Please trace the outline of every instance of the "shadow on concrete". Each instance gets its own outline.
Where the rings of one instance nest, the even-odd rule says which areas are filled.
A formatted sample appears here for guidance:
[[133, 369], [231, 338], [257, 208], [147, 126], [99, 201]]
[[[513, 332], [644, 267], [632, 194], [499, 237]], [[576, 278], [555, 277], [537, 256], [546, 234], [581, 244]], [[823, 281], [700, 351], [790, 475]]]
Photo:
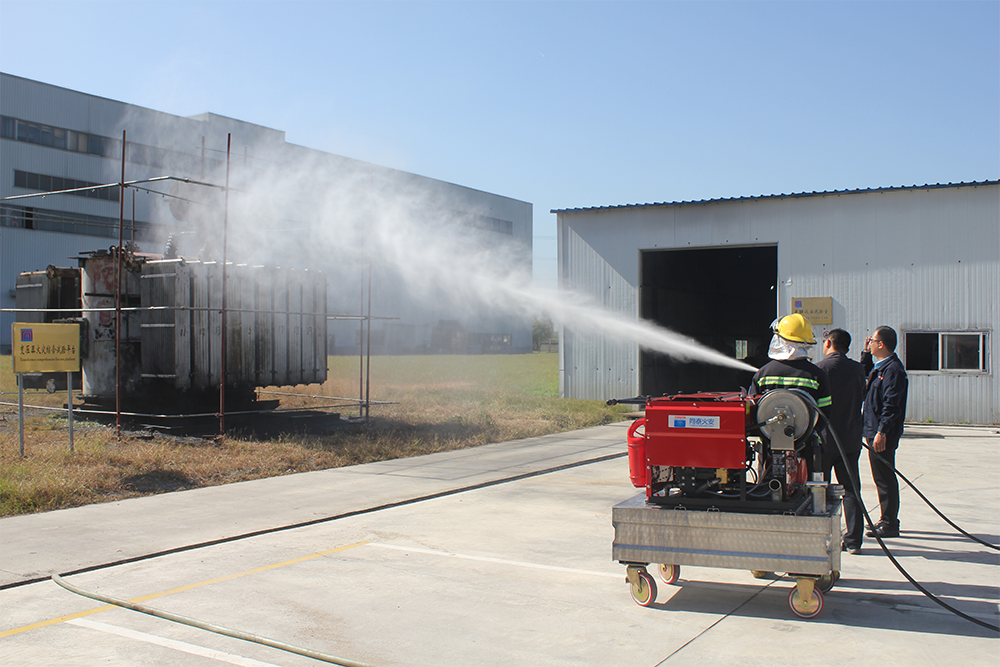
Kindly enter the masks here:
[[157, 493], [181, 490], [200, 486], [179, 470], [157, 469], [152, 471], [124, 478], [121, 481], [122, 487], [128, 490], [143, 493]]
[[[968, 637], [998, 637], [997, 633], [952, 614], [940, 607], [906, 582], [841, 580], [824, 598], [824, 611], [807, 622]], [[659, 583], [658, 601], [648, 607], [666, 612], [677, 611], [768, 619], [779, 621], [799, 620], [788, 607], [787, 596], [795, 584], [791, 578], [783, 577], [763, 587], [743, 584], [726, 584], [681, 580], [674, 586]], [[991, 624], [998, 624], [995, 587], [953, 585], [935, 581], [926, 586], [946, 603], [968, 615]], [[860, 588], [864, 585], [881, 592], [851, 590], [840, 587]], [[978, 598], [956, 600], [948, 595]], [[900, 593], [886, 593], [881, 591], [899, 588]]]

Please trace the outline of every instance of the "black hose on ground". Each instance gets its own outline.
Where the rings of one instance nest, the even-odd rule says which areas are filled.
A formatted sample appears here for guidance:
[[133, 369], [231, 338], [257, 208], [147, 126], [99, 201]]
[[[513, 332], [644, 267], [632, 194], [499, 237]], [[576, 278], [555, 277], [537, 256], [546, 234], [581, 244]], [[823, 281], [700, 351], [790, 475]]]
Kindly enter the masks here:
[[[858, 506], [862, 511], [868, 526], [882, 550], [900, 573], [919, 591], [927, 597], [948, 611], [962, 618], [992, 631], [1000, 632], [1000, 626], [996, 626], [971, 616], [951, 606], [940, 599], [925, 588], [910, 575], [899, 563], [879, 536], [866, 508], [863, 503], [858, 502]], [[826, 416], [820, 410], [820, 414], [826, 423], [827, 431], [831, 434], [834, 441], [842, 458], [846, 461], [847, 457], [839, 438]], [[850, 481], [856, 497], [860, 500], [861, 496], [859, 483], [848, 469]], [[896, 473], [902, 477], [901, 473], [893, 468]], [[906, 480], [915, 491], [915, 487]], [[954, 525], [949, 520], [949, 524]], [[943, 517], [939, 511], [939, 515]]]
[[866, 443], [862, 442], [863, 446], [876, 456], [879, 460], [888, 467], [892, 468], [896, 475], [902, 479], [934, 512], [958, 532], [970, 539], [992, 549], [1000, 551], [1000, 546], [994, 545], [967, 532], [953, 522], [933, 505], [917, 488], [913, 483], [909, 480], [897, 469], [889, 464], [876, 450]]

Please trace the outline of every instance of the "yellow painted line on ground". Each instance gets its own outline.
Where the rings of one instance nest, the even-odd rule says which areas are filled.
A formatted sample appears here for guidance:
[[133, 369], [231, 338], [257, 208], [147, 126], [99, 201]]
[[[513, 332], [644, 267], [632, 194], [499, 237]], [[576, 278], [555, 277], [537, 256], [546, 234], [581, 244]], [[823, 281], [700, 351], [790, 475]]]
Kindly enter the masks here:
[[[194, 589], [231, 580], [299, 563], [366, 545], [368, 541], [356, 543], [301, 557], [203, 581], [131, 599], [130, 602], [137, 603]], [[113, 605], [105, 605], [96, 608], [0, 632], [0, 638], [9, 636], [69, 621], [117, 608]]]
[[29, 625], [0, 632], [0, 638], [9, 636], [61, 623], [95, 614], [104, 611], [116, 608], [112, 605], [106, 605], [101, 607], [60, 617], [39, 622]]

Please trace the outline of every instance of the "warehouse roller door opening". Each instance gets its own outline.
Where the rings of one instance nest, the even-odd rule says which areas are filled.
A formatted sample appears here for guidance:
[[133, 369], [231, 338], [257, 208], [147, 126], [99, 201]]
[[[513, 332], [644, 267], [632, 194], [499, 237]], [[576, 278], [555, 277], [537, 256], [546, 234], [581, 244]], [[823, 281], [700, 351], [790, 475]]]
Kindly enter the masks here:
[[[640, 293], [640, 316], [695, 340], [730, 357], [744, 360], [757, 368], [767, 361], [767, 351], [771, 336], [770, 326], [777, 313], [777, 246], [756, 246], [673, 250], [645, 250], [640, 253], [641, 284]], [[748, 387], [753, 373], [708, 364], [680, 362], [662, 354], [645, 350], [641, 353], [640, 388], [642, 395], [654, 396], [702, 391], [735, 391], [742, 387]]]

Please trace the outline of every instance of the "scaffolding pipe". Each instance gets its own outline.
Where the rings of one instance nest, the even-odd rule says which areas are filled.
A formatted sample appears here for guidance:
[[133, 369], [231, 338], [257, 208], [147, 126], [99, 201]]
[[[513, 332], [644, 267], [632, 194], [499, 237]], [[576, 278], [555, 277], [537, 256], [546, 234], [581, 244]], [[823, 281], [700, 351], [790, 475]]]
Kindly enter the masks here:
[[121, 278], [123, 259], [124, 202], [125, 186], [126, 150], [126, 131], [123, 129], [121, 174], [119, 200], [120, 207], [119, 234], [115, 273], [115, 300], [116, 304], [115, 347], [116, 362], [115, 368], [116, 437], [120, 442], [121, 436], [121, 318]]
[[222, 298], [221, 321], [221, 345], [220, 349], [221, 357], [220, 380], [219, 427], [219, 438], [224, 437], [225, 408], [224, 404], [226, 376], [226, 304], [227, 282], [227, 241], [228, 211], [231, 153], [231, 134], [229, 132], [227, 142], [226, 175], [225, 200], [223, 218], [222, 251]]
[[[336, 404], [312, 406], [306, 406], [302, 408], [276, 409], [272, 410], [266, 409], [235, 411], [230, 411], [228, 415], [277, 414], [284, 414], [298, 412], [304, 410], [318, 410], [330, 408], [341, 408], [354, 407], [355, 399], [337, 399], [351, 401], [352, 404], [344, 405]], [[171, 414], [139, 413], [123, 411], [122, 415], [128, 417], [137, 417], [167, 419], [178, 419], [216, 417], [218, 413], [193, 413]], [[24, 405], [24, 409], [54, 412], [64, 412], [67, 408], [36, 405]], [[72, 413], [77, 414], [110, 415], [109, 411], [74, 408]], [[16, 406], [20, 404], [0, 401], [0, 405]], [[390, 402], [383, 402], [378, 404], [397, 404]]]
[[[95, 312], [114, 312], [118, 309], [112, 307], [102, 308], [84, 308], [0, 308], [1, 313], [45, 313], [49, 312], [60, 313]], [[221, 312], [221, 308], [186, 306], [141, 306], [137, 307], [121, 307], [122, 312], [160, 311], [169, 310], [177, 310], [203, 312]], [[252, 313], [262, 314], [316, 316], [315, 312], [304, 311], [245, 309], [237, 309], [227, 308], [227, 312]], [[368, 319], [363, 317], [340, 318], [336, 317], [328, 317], [325, 319]], [[397, 318], [382, 318], [374, 317], [370, 319], [399, 319]]]
[[141, 184], [160, 182], [170, 180], [191, 184], [222, 189], [224, 186], [206, 182], [197, 181], [189, 178], [174, 176], [162, 176], [130, 181], [122, 181], [106, 184], [88, 186], [79, 188], [14, 195], [0, 198], [0, 201], [6, 201], [39, 197], [60, 194], [70, 194], [78, 192], [84, 192], [123, 186], [129, 187]]
[[[365, 273], [362, 265], [360, 274], [361, 280], [359, 312], [361, 314], [360, 318], [359, 343], [359, 401], [358, 405], [359, 409], [359, 417], [363, 417], [364, 375], [364, 355], [365, 327], [366, 321], [364, 317], [365, 293], [364, 285], [365, 281]], [[367, 323], [370, 330], [370, 320]]]
[[371, 329], [372, 285], [372, 261], [369, 255], [368, 268], [368, 285], [367, 332], [367, 354], [364, 405], [364, 415], [366, 420], [369, 416], [370, 380], [371, 346]]

